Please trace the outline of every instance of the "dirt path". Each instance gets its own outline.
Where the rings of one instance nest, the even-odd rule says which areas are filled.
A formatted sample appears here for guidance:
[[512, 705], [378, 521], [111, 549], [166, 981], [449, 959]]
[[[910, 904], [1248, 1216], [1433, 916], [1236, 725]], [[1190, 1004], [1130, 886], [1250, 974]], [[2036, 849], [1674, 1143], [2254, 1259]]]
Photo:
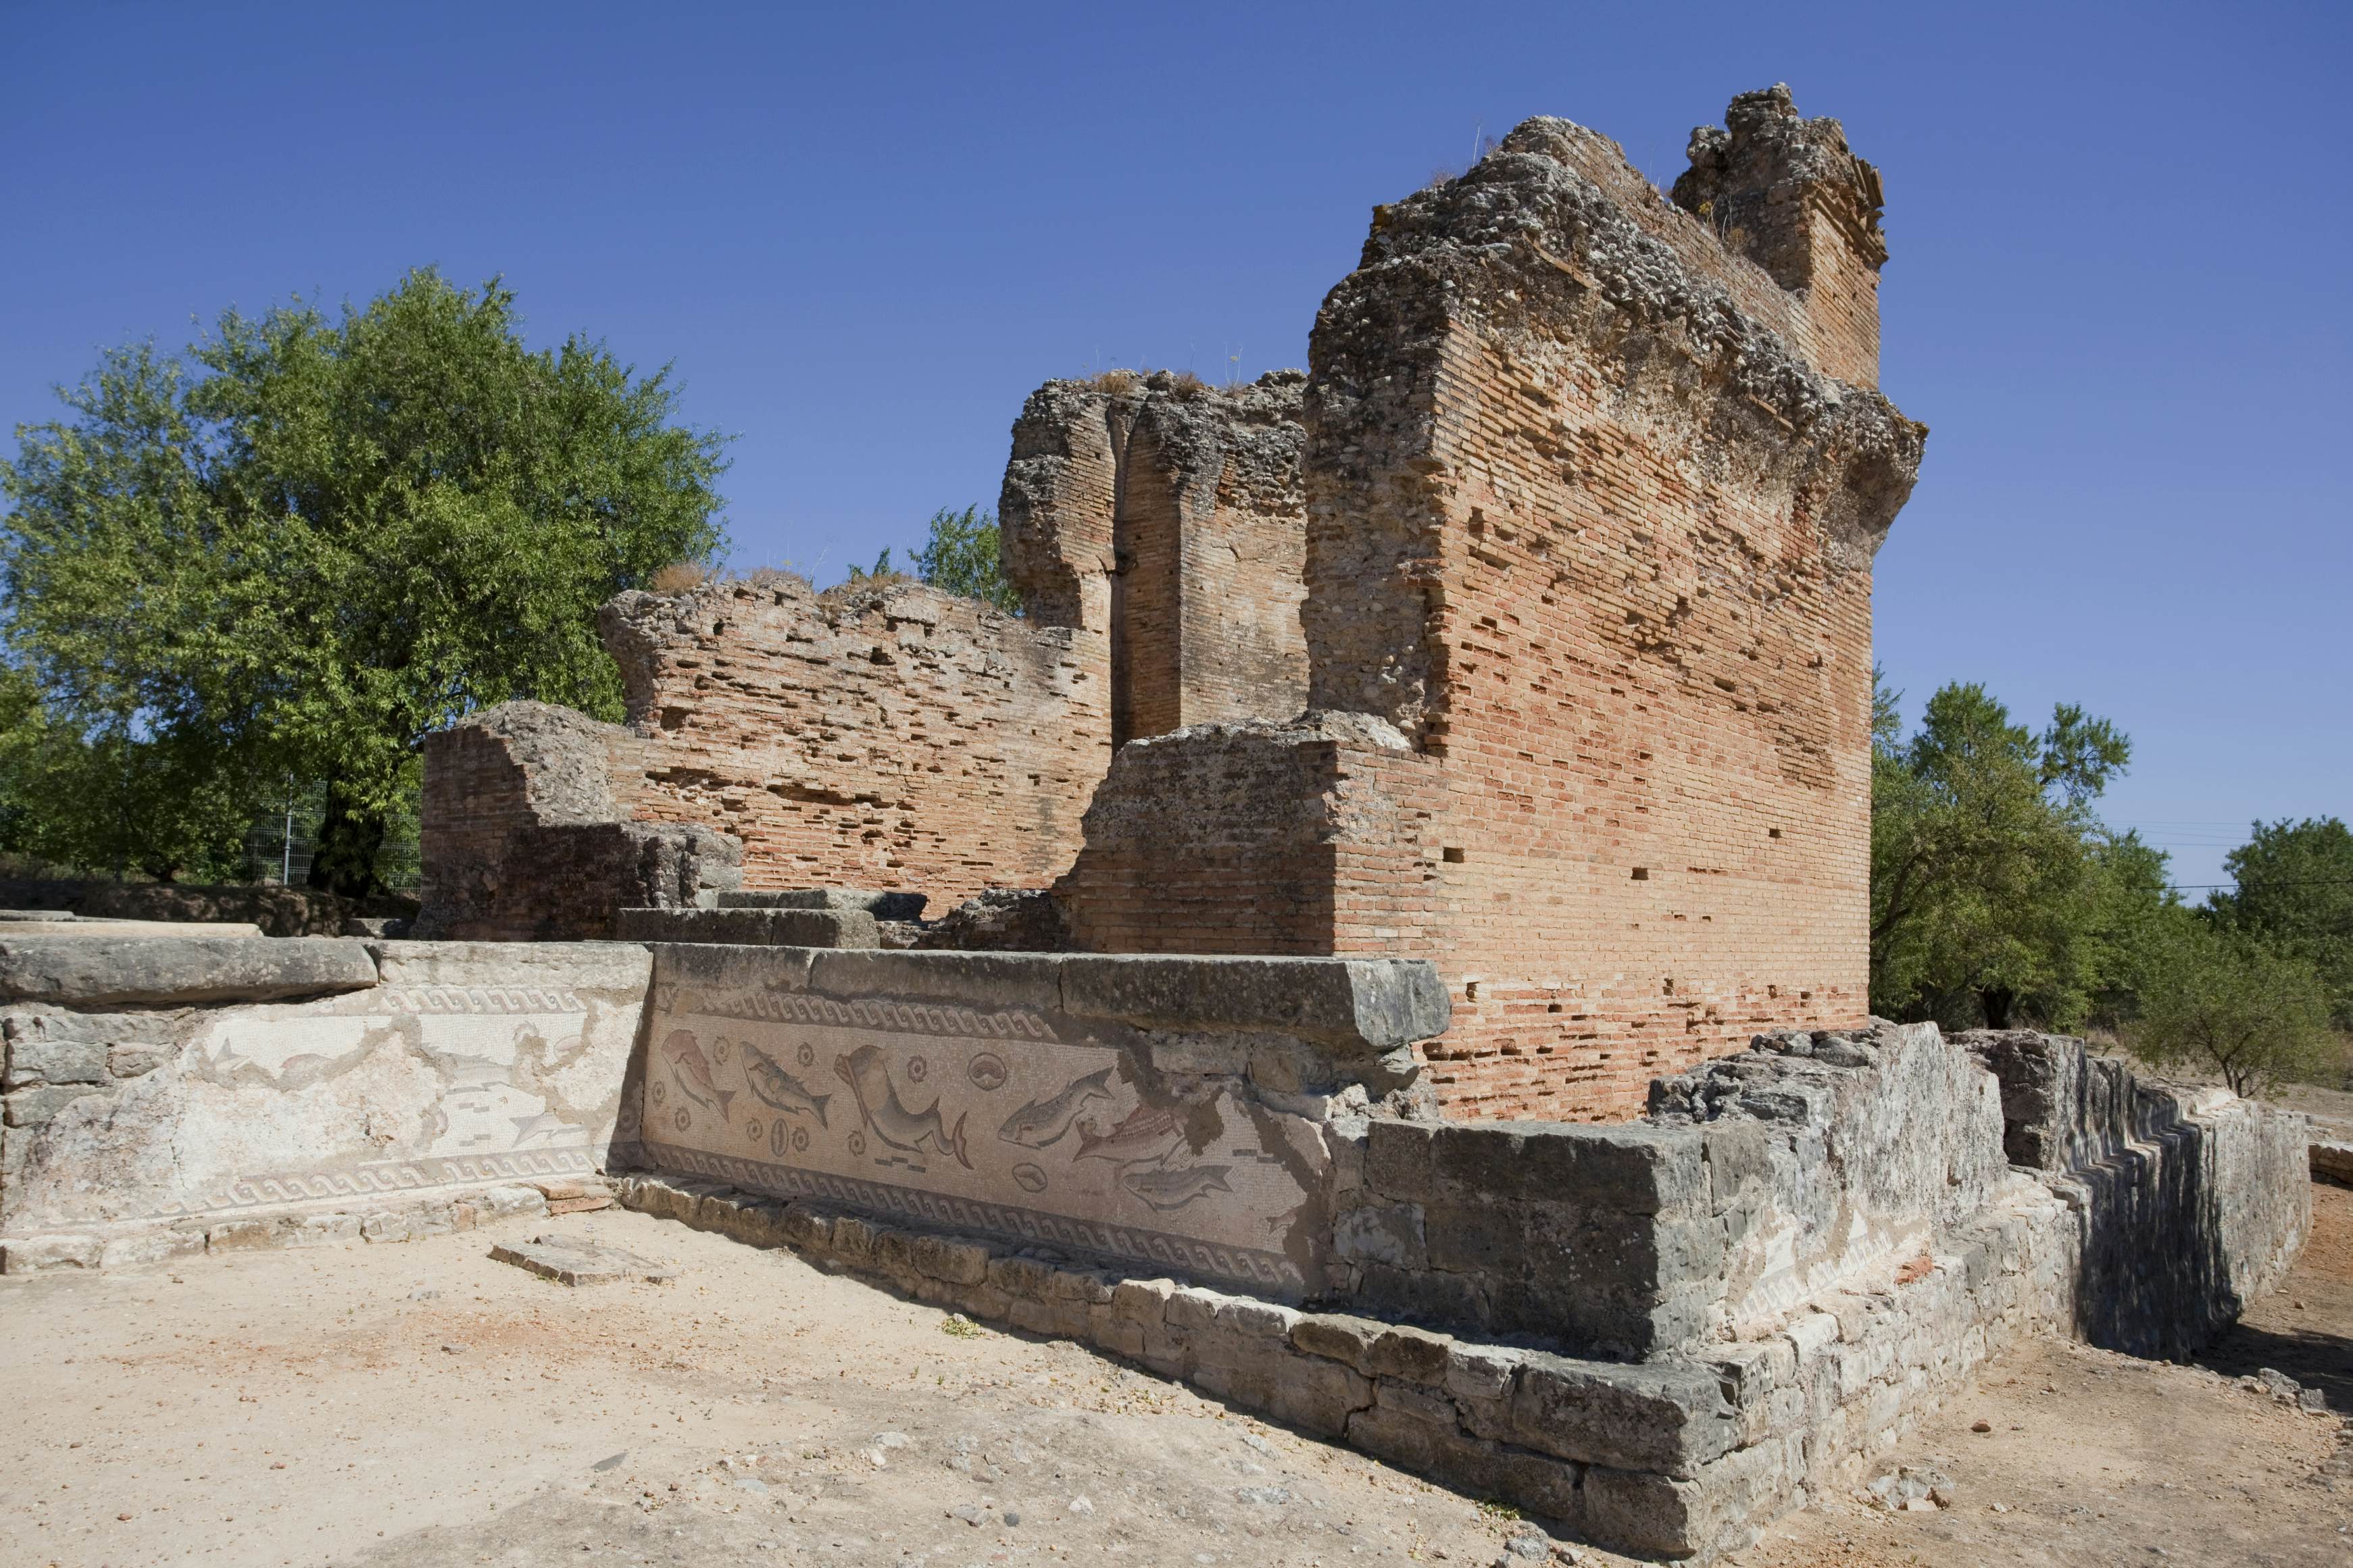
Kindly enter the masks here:
[[[1351, 1453], [1228, 1413], [1216, 1404], [1076, 1348], [984, 1331], [951, 1333], [946, 1317], [798, 1262], [634, 1215], [611, 1212], [407, 1244], [208, 1257], [168, 1273], [0, 1279], [0, 1384], [15, 1418], [0, 1435], [0, 1562], [12, 1565], [733, 1563], [915, 1564], [1493, 1563], [1513, 1528], [1475, 1502]], [[2216, 1374], [2063, 1346], [2038, 1346], [2000, 1359], [1898, 1457], [1943, 1466], [1956, 1482], [1953, 1510], [1892, 1517], [1840, 1500], [1783, 1523], [1739, 1562], [1795, 1564], [2156, 1563], [2331, 1563], [2353, 1562], [2353, 1479], [2313, 1477], [2338, 1452], [2334, 1422], [2282, 1409]], [[2322, 1190], [2320, 1235], [2292, 1283], [2218, 1350], [2218, 1365], [2299, 1363], [2339, 1396], [2353, 1341], [2353, 1193]], [[675, 1262], [679, 1281], [566, 1290], [486, 1258], [491, 1238], [557, 1228]]]

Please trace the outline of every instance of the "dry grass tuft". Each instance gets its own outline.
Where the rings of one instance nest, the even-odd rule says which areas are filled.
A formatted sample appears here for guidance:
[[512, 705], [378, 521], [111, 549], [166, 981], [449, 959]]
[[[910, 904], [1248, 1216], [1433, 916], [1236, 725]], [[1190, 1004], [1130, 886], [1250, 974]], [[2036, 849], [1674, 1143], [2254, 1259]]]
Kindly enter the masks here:
[[1096, 390], [1113, 395], [1127, 395], [1135, 391], [1142, 378], [1133, 370], [1119, 368], [1102, 372], [1092, 378], [1089, 384]]
[[647, 591], [659, 595], [674, 595], [700, 587], [712, 580], [712, 574], [708, 566], [701, 563], [682, 562], [665, 566], [656, 571], [647, 582]]

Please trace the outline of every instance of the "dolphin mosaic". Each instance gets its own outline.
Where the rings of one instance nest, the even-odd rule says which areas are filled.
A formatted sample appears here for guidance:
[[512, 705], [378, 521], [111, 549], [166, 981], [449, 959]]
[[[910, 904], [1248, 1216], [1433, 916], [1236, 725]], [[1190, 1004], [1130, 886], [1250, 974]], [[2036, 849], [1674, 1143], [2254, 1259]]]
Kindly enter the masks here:
[[944, 1124], [937, 1099], [922, 1111], [910, 1111], [900, 1100], [880, 1047], [870, 1044], [833, 1059], [833, 1071], [849, 1086], [866, 1125], [882, 1143], [908, 1153], [920, 1153], [926, 1142], [939, 1153], [951, 1155], [966, 1169], [972, 1168], [965, 1140], [965, 1115], [960, 1114], [952, 1131]]
[[710, 1066], [691, 1030], [680, 1029], [672, 1031], [664, 1043], [662, 1053], [671, 1063], [672, 1074], [682, 1092], [707, 1109], [715, 1109], [723, 1121], [726, 1121], [734, 1091], [719, 1089], [713, 1081]]

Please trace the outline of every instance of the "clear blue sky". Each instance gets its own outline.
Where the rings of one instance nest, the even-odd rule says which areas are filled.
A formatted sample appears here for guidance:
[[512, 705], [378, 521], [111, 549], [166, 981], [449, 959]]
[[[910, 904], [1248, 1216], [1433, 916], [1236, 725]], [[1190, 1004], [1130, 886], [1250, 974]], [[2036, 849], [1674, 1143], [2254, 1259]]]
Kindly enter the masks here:
[[2107, 810], [2174, 850], [2179, 881], [2211, 882], [2247, 819], [2353, 809], [2347, 285], [2353, 279], [2353, 205], [2340, 189], [2353, 6], [2315, 5], [1188, 5], [955, 6], [14, 5], [0, 4], [0, 426], [44, 418], [100, 346], [151, 335], [177, 345], [229, 303], [259, 309], [294, 291], [364, 300], [412, 264], [511, 282], [538, 339], [586, 329], [638, 364], [676, 363], [691, 420], [740, 435], [727, 491], [739, 563], [789, 561], [828, 581], [887, 544], [905, 549], [936, 506], [993, 501], [1020, 397], [1042, 379], [1117, 363], [1248, 374], [1302, 362], [1314, 309], [1355, 259], [1371, 208], [1469, 159], [1475, 136], [1546, 112], [1599, 128], [1662, 185], [1681, 169], [1686, 134], [1736, 91], [1787, 79], [1805, 113], [1835, 115], [1887, 180], [1884, 389], [1933, 431], [1919, 488], [1877, 563], [1879, 651], [1911, 710], [1943, 680], [1978, 679], [2038, 722], [2058, 699], [2114, 717], [2136, 740], [2136, 763]]

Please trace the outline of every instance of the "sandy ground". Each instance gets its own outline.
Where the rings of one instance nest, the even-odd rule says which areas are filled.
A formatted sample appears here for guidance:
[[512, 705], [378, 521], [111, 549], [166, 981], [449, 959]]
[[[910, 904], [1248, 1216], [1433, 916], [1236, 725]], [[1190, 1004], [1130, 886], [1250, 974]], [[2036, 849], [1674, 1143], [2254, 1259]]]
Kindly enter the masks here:
[[[1075, 1347], [953, 1326], [943, 1314], [771, 1253], [617, 1210], [401, 1245], [206, 1257], [161, 1273], [0, 1279], [0, 1564], [660, 1564], [1493, 1563], [1515, 1526], [1473, 1500], [1282, 1430]], [[1892, 1517], [1840, 1499], [1777, 1525], [1742, 1564], [2320, 1563], [2353, 1563], [2353, 1486], [2336, 1420], [2284, 1410], [2213, 1372], [2142, 1363], [2079, 1347], [2040, 1344], [2000, 1358], [1895, 1457], [1952, 1478], [1952, 1509]], [[2353, 1410], [2353, 1191], [2317, 1189], [2318, 1236], [2292, 1282], [2216, 1349], [2217, 1367], [2280, 1366]], [[488, 1259], [492, 1239], [553, 1230], [624, 1246], [679, 1266], [677, 1282], [565, 1289]]]

